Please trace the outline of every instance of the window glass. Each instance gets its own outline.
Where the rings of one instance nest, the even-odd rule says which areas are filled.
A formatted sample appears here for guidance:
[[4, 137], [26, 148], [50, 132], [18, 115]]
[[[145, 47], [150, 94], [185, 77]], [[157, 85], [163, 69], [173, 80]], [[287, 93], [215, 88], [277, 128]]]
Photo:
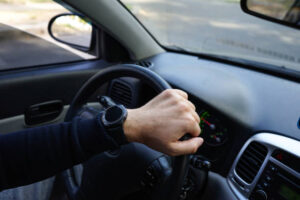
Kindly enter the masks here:
[[0, 70], [13, 69], [23, 67], [38, 66], [43, 65], [76, 61], [94, 58], [94, 56], [84, 53], [54, 40], [50, 36], [48, 32], [48, 23], [53, 16], [64, 13], [71, 13], [69, 11], [57, 3], [51, 0], [0, 0]]
[[[139, 20], [161, 45], [178, 50], [222, 56], [230, 59], [232, 58], [236, 60], [241, 59], [244, 61], [265, 63], [281, 69], [287, 68], [300, 71], [300, 34], [299, 30], [274, 23], [244, 13], [241, 9], [239, 0], [120, 0]], [[258, 1], [262, 3], [265, 1]]]

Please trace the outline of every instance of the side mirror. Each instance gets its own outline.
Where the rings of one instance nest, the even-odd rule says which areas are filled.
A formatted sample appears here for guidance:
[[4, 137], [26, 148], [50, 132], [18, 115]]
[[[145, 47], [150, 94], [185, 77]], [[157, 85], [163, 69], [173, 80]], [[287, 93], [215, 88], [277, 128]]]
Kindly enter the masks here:
[[92, 46], [92, 42], [94, 29], [90, 22], [88, 22], [88, 20], [81, 16], [76, 14], [66, 13], [64, 14], [60, 14], [53, 17], [49, 22], [48, 27], [48, 31], [51, 37], [57, 41], [68, 45], [76, 49], [86, 52], [90, 51]]
[[243, 11], [247, 13], [264, 19], [295, 28], [300, 29], [300, 0], [241, 0], [241, 7]]

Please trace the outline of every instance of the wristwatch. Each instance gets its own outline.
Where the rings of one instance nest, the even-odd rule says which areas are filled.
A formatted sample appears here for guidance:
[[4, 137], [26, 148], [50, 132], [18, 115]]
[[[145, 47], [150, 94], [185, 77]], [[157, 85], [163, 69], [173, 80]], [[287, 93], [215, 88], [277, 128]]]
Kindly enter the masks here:
[[106, 131], [117, 143], [119, 145], [127, 144], [128, 142], [124, 133], [123, 126], [123, 124], [127, 117], [127, 109], [122, 105], [115, 105], [108, 107], [100, 116], [99, 114], [98, 120], [104, 127]]

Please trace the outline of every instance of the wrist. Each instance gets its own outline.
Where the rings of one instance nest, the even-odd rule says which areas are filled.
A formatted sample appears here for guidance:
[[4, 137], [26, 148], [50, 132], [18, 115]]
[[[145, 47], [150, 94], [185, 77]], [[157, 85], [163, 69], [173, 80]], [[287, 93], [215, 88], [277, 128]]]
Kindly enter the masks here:
[[126, 139], [127, 137], [128, 142], [141, 142], [139, 137], [139, 133], [138, 122], [135, 118], [135, 114], [136, 110], [132, 109], [127, 109], [128, 115], [127, 113], [127, 117], [123, 124], [123, 128]]

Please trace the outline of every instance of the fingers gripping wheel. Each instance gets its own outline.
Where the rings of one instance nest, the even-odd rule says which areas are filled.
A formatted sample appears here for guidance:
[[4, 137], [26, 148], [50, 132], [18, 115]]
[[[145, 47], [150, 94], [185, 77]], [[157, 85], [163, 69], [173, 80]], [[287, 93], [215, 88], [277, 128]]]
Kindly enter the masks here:
[[[75, 117], [77, 113], [80, 109], [87, 101], [90, 96], [102, 85], [107, 82], [113, 79], [121, 77], [131, 77], [139, 79], [146, 83], [150, 86], [158, 93], [171, 88], [171, 86], [162, 78], [151, 70], [136, 65], [128, 64], [123, 64], [110, 67], [100, 71], [88, 80], [81, 88], [77, 93], [72, 102], [66, 116], [65, 121], [71, 121], [73, 117]], [[167, 196], [161, 198], [163, 199], [178, 200], [183, 180], [185, 175], [188, 162], [188, 156], [179, 156], [174, 158], [172, 175], [167, 183], [169, 185], [165, 188], [168, 188], [166, 192], [164, 192]], [[68, 195], [71, 200], [75, 200], [75, 195], [78, 189], [80, 183], [77, 182], [74, 173], [73, 169], [68, 169], [62, 173], [63, 180], [67, 190]]]

